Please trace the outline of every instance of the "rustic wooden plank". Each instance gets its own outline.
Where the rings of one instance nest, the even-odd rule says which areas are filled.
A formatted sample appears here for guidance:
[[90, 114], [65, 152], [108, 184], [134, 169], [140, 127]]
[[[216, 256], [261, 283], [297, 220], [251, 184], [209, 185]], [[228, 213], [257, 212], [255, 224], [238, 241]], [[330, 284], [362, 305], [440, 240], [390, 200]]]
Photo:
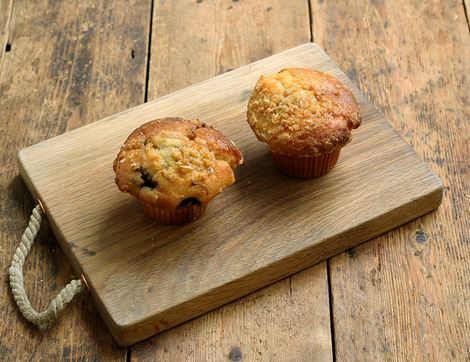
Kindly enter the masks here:
[[336, 357], [340, 360], [464, 360], [470, 358], [470, 304], [467, 299], [470, 294], [470, 251], [468, 247], [470, 183], [469, 152], [469, 126], [470, 102], [468, 91], [470, 87], [470, 38], [461, 1], [426, 2], [415, 0], [381, 2], [355, 1], [341, 2], [325, 1], [311, 1], [314, 40], [323, 46], [385, 113], [386, 117], [400, 133], [443, 179], [445, 190], [443, 205], [435, 212], [355, 249], [351, 253], [333, 258], [330, 263], [332, 291]]
[[155, 98], [238, 67], [300, 44], [310, 41], [310, 33], [308, 9], [308, 1], [272, 0], [250, 1], [250, 2], [227, 0], [220, 1], [210, 0], [196, 0], [189, 4], [176, 1], [155, 1], [149, 89], [149, 98]]
[[[149, 91], [151, 99], [245, 64], [310, 40], [310, 26], [307, 1], [268, 0], [247, 2], [199, 0], [194, 4], [184, 5], [173, 2], [155, 2], [154, 23], [154, 39], [152, 45]], [[236, 361], [236, 350], [231, 347], [239, 347], [244, 354], [257, 350], [267, 359], [275, 353], [289, 353], [289, 344], [301, 342], [305, 351], [309, 351], [313, 348], [318, 352], [312, 360], [328, 361], [332, 355], [329, 322], [329, 303], [317, 302], [316, 297], [326, 299], [328, 295], [325, 279], [318, 278], [326, 273], [326, 263], [304, 272], [305, 278], [290, 277], [241, 300], [214, 311], [143, 343], [131, 347], [132, 360], [151, 360], [159, 356], [167, 356], [171, 360], [186, 359], [198, 353], [202, 359], [216, 360], [229, 355]], [[291, 324], [289, 332], [283, 332], [285, 344], [279, 345], [279, 328], [283, 326], [272, 322], [266, 323], [264, 305], [272, 306], [271, 311], [286, 311], [284, 318], [291, 312], [300, 311], [301, 318], [312, 322]], [[264, 332], [260, 335], [260, 327], [245, 328], [246, 320], [240, 317], [246, 315], [261, 322]], [[299, 296], [288, 300], [284, 298], [290, 285], [298, 290]], [[315, 310], [313, 314], [300, 308], [306, 301]], [[322, 347], [318, 347], [318, 335], [329, 336], [319, 341]], [[254, 298], [259, 304], [245, 302]], [[299, 335], [307, 336], [303, 339], [295, 337]], [[315, 330], [308, 325], [316, 325]], [[178, 22], [172, 21], [177, 16]]]
[[[8, 40], [12, 50], [6, 52], [0, 72], [0, 141], [3, 146], [0, 162], [0, 230], [2, 277], [3, 287], [0, 292], [0, 355], [3, 360], [126, 360], [126, 350], [115, 344], [95, 308], [89, 294], [85, 293], [72, 303], [56, 325], [45, 333], [41, 333], [22, 318], [7, 288], [7, 268], [29, 217], [34, 202], [18, 175], [15, 156], [18, 149], [142, 102], [144, 97], [146, 54], [150, 5], [149, 1], [137, 1], [132, 3], [100, 1], [51, 2], [47, 1], [13, 1]], [[45, 307], [50, 300], [73, 275], [68, 262], [58, 247], [47, 225], [25, 266], [26, 287], [33, 304], [39, 308]], [[2, 1], [0, 6], [1, 18], [10, 1]]]
[[[152, 50], [149, 95], [154, 98], [274, 53], [310, 40], [308, 5], [306, 1], [265, 0], [254, 2], [218, 1], [197, 0], [196, 5], [185, 6], [168, 1], [163, 4], [156, 2], [154, 22], [154, 29], [160, 29], [152, 44]], [[217, 360], [228, 357], [232, 360], [238, 360], [238, 346], [246, 358], [254, 351], [262, 354], [251, 359], [273, 359], [275, 354], [287, 354], [290, 350], [289, 345], [299, 343], [310, 360], [328, 361], [332, 357], [329, 323], [328, 291], [325, 285], [326, 264], [322, 263], [295, 276], [288, 278], [256, 293], [173, 329], [147, 341], [131, 347], [131, 360], [152, 360], [158, 357], [165, 357], [169, 360], [188, 359], [197, 354], [204, 360]], [[282, 323], [266, 322], [266, 306], [270, 306], [269, 311], [289, 325], [289, 333], [282, 329]], [[286, 299], [290, 286], [297, 290], [298, 297]], [[293, 325], [287, 321], [289, 313], [299, 316]], [[253, 325], [246, 329], [247, 321], [259, 321], [261, 327]], [[311, 309], [301, 307], [307, 302]], [[171, 21], [175, 17], [179, 18], [178, 22]], [[314, 356], [307, 352], [315, 350]], [[318, 340], [317, 335], [325, 336]], [[181, 31], [184, 26], [188, 31]], [[192, 68], [187, 69], [188, 62]]]

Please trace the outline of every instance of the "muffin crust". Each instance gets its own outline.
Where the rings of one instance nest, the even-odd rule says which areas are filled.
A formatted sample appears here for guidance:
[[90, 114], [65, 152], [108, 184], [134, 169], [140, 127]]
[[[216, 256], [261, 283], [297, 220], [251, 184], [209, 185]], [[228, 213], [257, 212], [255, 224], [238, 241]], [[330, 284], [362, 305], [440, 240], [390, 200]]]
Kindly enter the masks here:
[[242, 163], [242, 157], [240, 152], [231, 141], [224, 136], [221, 132], [197, 120], [186, 120], [179, 118], [166, 118], [152, 121], [143, 125], [130, 134], [116, 158], [113, 166], [116, 176], [115, 181], [120, 190], [131, 194], [147, 204], [161, 208], [183, 208], [189, 205], [205, 205], [225, 188], [234, 182], [233, 168]]
[[333, 77], [325, 73], [313, 70], [300, 68], [286, 68], [273, 75], [260, 77], [249, 100], [247, 118], [250, 126], [259, 140], [268, 143], [272, 152], [296, 156], [315, 156], [331, 152], [345, 146], [351, 139], [351, 130], [360, 126], [361, 120], [357, 103], [351, 91], [339, 81]]

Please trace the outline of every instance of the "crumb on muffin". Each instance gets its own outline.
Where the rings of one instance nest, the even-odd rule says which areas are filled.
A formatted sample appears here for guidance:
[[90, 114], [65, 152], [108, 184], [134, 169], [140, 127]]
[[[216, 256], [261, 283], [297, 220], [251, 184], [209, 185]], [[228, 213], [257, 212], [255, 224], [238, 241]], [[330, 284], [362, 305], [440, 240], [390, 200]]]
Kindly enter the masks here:
[[191, 205], [204, 205], [208, 203], [225, 188], [235, 182], [233, 168], [242, 163], [242, 155], [235, 145], [218, 130], [198, 120], [186, 120], [179, 118], [166, 118], [152, 121], [143, 125], [130, 134], [116, 158], [113, 166], [116, 176], [115, 181], [120, 190], [131, 194], [146, 203], [155, 207], [172, 209], [185, 207]]
[[360, 126], [361, 122], [358, 105], [354, 96], [350, 90], [334, 77], [325, 73], [309, 69], [295, 68], [286, 68], [274, 74], [259, 79], [249, 100], [247, 116], [249, 125], [259, 140], [268, 143], [272, 152], [283, 154], [301, 156], [314, 156], [332, 152], [345, 146], [351, 139], [351, 130]]

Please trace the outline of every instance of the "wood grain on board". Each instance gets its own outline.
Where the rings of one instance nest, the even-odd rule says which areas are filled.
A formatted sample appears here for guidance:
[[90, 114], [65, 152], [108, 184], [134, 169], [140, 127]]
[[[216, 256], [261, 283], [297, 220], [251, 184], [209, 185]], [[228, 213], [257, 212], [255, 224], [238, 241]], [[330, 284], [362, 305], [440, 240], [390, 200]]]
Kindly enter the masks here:
[[[119, 344], [129, 344], [167, 329], [314, 264], [432, 210], [439, 205], [442, 194], [440, 181], [372, 106], [364, 98], [340, 70], [318, 46], [309, 43], [250, 64], [95, 123], [22, 150], [19, 154], [20, 170], [30, 189], [41, 201], [58, 238], [77, 271], [83, 271], [99, 309]], [[243, 152], [246, 163], [237, 170], [237, 183], [212, 202], [204, 219], [182, 226], [163, 226], [150, 222], [133, 198], [117, 191], [111, 165], [122, 143], [131, 131], [145, 122], [170, 114], [188, 119], [198, 117], [227, 134]], [[349, 86], [357, 97], [364, 123], [344, 151], [338, 166], [324, 177], [306, 181], [285, 177], [274, 168], [265, 144], [258, 142], [245, 121], [247, 97], [261, 73], [268, 74], [287, 66], [308, 67], [328, 72]]]
[[470, 77], [470, 36], [462, 1], [424, 1], [350, 1], [340, 4], [332, 1], [312, 2], [312, 19], [314, 40], [321, 44], [376, 105], [385, 110], [385, 115], [404, 138], [427, 162], [443, 181], [445, 188], [443, 204], [436, 212], [419, 219], [355, 249], [348, 255], [337, 256], [330, 261], [330, 268], [336, 357], [340, 360], [465, 360], [470, 358], [470, 283], [469, 213], [470, 207], [470, 138]]
[[[0, 290], [0, 360], [126, 360], [126, 350], [117, 346], [111, 337], [95, 308], [89, 293], [85, 293], [72, 302], [55, 326], [45, 332], [40, 332], [20, 315], [9, 291], [7, 279], [7, 269], [35, 202], [18, 175], [16, 154], [19, 149], [143, 102], [144, 96], [146, 56], [150, 5], [147, 1], [134, 2], [131, 8], [123, 2], [93, 1], [56, 2], [44, 1], [0, 1], [0, 26], [4, 34], [8, 34], [9, 51], [2, 50], [2, 65], [0, 69], [0, 141], [3, 146], [0, 159], [0, 210], [1, 274], [2, 286]], [[27, 292], [35, 308], [43, 309], [65, 284], [74, 276], [69, 264], [46, 223], [25, 265], [25, 278]], [[11, 6], [8, 29], [3, 30], [5, 12]], [[1, 38], [1, 47], [5, 45]]]
[[[332, 360], [332, 350], [330, 334], [328, 292], [326, 273], [326, 262], [318, 265], [292, 277], [287, 278], [247, 297], [213, 311], [144, 342], [131, 347], [131, 358], [135, 361], [170, 360], [222, 360], [228, 358], [235, 361], [242, 357], [246, 360], [301, 360], [306, 358], [318, 361]], [[155, 98], [203, 80], [310, 40], [308, 1], [233, 1], [200, 1], [189, 4], [171, 1], [155, 2], [149, 87], [150, 98]]]

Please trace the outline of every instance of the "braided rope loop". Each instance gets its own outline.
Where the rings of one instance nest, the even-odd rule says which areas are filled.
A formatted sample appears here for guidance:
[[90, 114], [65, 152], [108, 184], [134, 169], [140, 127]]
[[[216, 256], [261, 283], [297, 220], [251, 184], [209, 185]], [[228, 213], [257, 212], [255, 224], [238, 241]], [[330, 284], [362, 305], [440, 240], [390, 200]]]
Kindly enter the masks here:
[[14, 299], [20, 311], [27, 320], [33, 323], [42, 329], [46, 328], [56, 319], [58, 315], [73, 298], [76, 295], [82, 292], [85, 288], [84, 283], [80, 280], [73, 280], [63, 288], [60, 292], [50, 303], [47, 309], [41, 312], [37, 312], [32, 306], [26, 294], [24, 285], [23, 268], [24, 264], [40, 228], [43, 217], [43, 212], [40, 205], [37, 205], [32, 212], [29, 223], [22, 236], [20, 244], [15, 252], [9, 269], [10, 285]]

